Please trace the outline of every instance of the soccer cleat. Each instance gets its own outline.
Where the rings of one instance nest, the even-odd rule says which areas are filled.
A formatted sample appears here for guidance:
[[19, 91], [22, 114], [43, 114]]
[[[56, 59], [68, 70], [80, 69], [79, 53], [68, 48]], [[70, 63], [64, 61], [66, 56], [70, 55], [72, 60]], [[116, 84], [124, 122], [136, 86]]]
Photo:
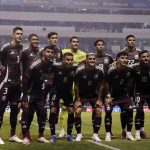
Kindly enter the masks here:
[[30, 142], [28, 138], [24, 138], [22, 141], [22, 144], [27, 145], [31, 144], [30, 143]]
[[67, 135], [67, 140], [69, 141], [73, 141], [73, 139], [72, 135]]
[[45, 143], [49, 143], [51, 142], [44, 137], [39, 137], [38, 140], [38, 142]]
[[4, 142], [1, 138], [0, 136], [0, 145], [5, 144]]
[[139, 131], [136, 131], [135, 136], [135, 140], [140, 141], [141, 140], [140, 133]]
[[94, 141], [99, 142], [103, 141], [98, 137], [98, 134], [94, 133], [92, 139]]
[[111, 141], [111, 133], [110, 132], [106, 132], [105, 141]]
[[121, 136], [122, 139], [126, 139], [126, 131], [123, 130]]
[[146, 136], [146, 132], [141, 130], [140, 133], [140, 137], [144, 139], [148, 139], [147, 134]]
[[23, 141], [17, 137], [19, 136], [13, 135], [15, 136], [10, 137], [9, 140], [11, 142], [17, 142], [21, 143]]
[[61, 130], [59, 136], [57, 137], [61, 138], [65, 136], [65, 131], [63, 130]]
[[83, 137], [81, 133], [79, 134], [77, 134], [75, 141], [78, 142], [80, 142]]
[[111, 132], [110, 131], [111, 137], [111, 138], [115, 138], [114, 134]]
[[56, 135], [51, 135], [50, 142], [55, 142], [57, 139]]
[[127, 132], [126, 137], [127, 140], [136, 141], [134, 137], [132, 136], [131, 132]]

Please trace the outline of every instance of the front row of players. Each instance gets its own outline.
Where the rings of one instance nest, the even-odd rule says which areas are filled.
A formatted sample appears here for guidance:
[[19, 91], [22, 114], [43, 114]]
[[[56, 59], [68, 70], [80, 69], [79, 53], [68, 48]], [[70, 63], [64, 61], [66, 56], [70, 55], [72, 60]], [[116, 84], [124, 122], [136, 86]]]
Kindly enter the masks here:
[[[127, 132], [126, 139], [133, 140], [140, 140], [140, 129], [141, 115], [145, 99], [150, 106], [149, 98], [150, 98], [149, 90], [150, 88], [150, 65], [149, 63], [150, 59], [148, 51], [141, 51], [139, 54], [140, 64], [132, 68], [127, 66], [128, 62], [128, 54], [125, 52], [121, 52], [117, 54], [116, 61], [116, 66], [110, 68], [106, 77], [97, 65], [96, 67], [96, 61], [95, 54], [91, 53], [87, 54], [86, 63], [77, 68], [77, 65], [73, 63], [73, 53], [65, 53], [63, 59], [62, 63], [53, 64], [51, 60], [53, 55], [54, 51], [48, 47], [46, 47], [43, 52], [42, 58], [38, 60], [31, 65], [24, 78], [23, 83], [23, 97], [21, 102], [22, 106], [27, 108], [28, 115], [35, 109], [37, 113], [39, 128], [39, 132], [38, 141], [42, 142], [49, 143], [49, 141], [45, 139], [43, 134], [46, 120], [46, 111], [45, 107], [47, 91], [51, 91], [50, 98], [50, 116], [49, 120], [51, 135], [50, 141], [53, 142], [57, 140], [55, 130], [55, 126], [57, 118], [57, 108], [59, 104], [59, 100], [63, 99], [68, 112], [67, 129], [67, 141], [73, 141], [72, 135], [71, 135], [74, 123], [76, 128], [77, 134], [75, 141], [81, 141], [82, 137], [81, 126], [81, 117], [82, 105], [87, 102], [91, 104], [93, 111], [92, 119], [93, 121], [93, 140], [98, 142], [102, 140], [98, 136], [98, 132], [100, 128], [101, 124], [101, 120], [102, 104], [104, 104], [106, 113], [105, 118], [106, 137], [105, 138], [106, 141], [111, 141], [112, 112], [114, 105], [119, 105], [122, 111], [126, 111]], [[136, 128], [135, 139], [131, 133], [133, 121], [133, 114], [132, 99], [134, 99], [137, 107], [137, 111], [135, 119], [135, 130]], [[24, 124], [22, 130], [23, 138], [23, 144], [29, 144], [30, 142], [27, 135], [24, 131]], [[73, 98], [72, 91], [73, 82], [75, 82], [74, 88], [75, 90], [75, 98], [73, 102]], [[25, 121], [28, 123], [28, 116]], [[27, 90], [30, 89], [30, 92]]]
[[[49, 143], [49, 141], [44, 138], [44, 132], [46, 121], [46, 110], [45, 106], [46, 102], [47, 91], [51, 91], [50, 98], [50, 116], [49, 120], [51, 135], [50, 142], [53, 142], [57, 140], [55, 132], [55, 126], [57, 118], [57, 108], [59, 104], [59, 100], [63, 99], [68, 111], [67, 130], [67, 141], [73, 141], [72, 135], [71, 135], [74, 123], [77, 132], [76, 141], [81, 141], [82, 137], [81, 126], [81, 116], [82, 106], [85, 102], [89, 102], [91, 104], [93, 111], [92, 117], [93, 123], [93, 140], [98, 142], [102, 140], [98, 136], [98, 132], [100, 128], [101, 124], [101, 120], [102, 104], [104, 104], [106, 113], [105, 118], [106, 137], [105, 138], [106, 141], [111, 141], [112, 110], [115, 105], [119, 105], [122, 111], [126, 111], [127, 133], [126, 138], [130, 140], [140, 140], [140, 129], [141, 115], [143, 107], [145, 100], [146, 100], [150, 108], [150, 95], [149, 91], [150, 87], [150, 65], [149, 63], [150, 59], [150, 55], [148, 51], [141, 51], [139, 54], [140, 63], [133, 68], [127, 67], [128, 59], [128, 54], [125, 52], [121, 52], [117, 54], [116, 61], [116, 65], [111, 67], [106, 75], [104, 75], [100, 68], [96, 64], [96, 59], [95, 54], [91, 53], [87, 54], [86, 60], [85, 64], [78, 67], [73, 62], [73, 53], [66, 53], [64, 54], [62, 63], [58, 63], [54, 64], [52, 62], [54, 51], [50, 46], [45, 47], [42, 53], [42, 57], [33, 63], [27, 71], [23, 79], [22, 87], [23, 91], [23, 95], [21, 100], [20, 105], [25, 115], [22, 118], [22, 138], [23, 136], [22, 144], [30, 144], [29, 130], [31, 122], [29, 118], [33, 111], [36, 111], [37, 115], [39, 128], [38, 135], [38, 141], [40, 142]], [[137, 111], [135, 119], [135, 124], [136, 132], [134, 139], [131, 132], [133, 121], [133, 111], [132, 102], [131, 98], [135, 100]], [[0, 125], [1, 127], [4, 111], [5, 109], [0, 109]], [[75, 82], [74, 88], [75, 90], [75, 98], [73, 102], [73, 98], [72, 91], [73, 82]], [[4, 107], [1, 100], [0, 107]]]

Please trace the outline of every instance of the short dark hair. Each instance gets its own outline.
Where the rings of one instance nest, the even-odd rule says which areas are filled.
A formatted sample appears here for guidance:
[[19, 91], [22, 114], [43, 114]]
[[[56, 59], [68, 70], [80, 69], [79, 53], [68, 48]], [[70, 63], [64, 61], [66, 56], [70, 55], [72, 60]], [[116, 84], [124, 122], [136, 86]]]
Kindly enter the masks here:
[[38, 35], [33, 33], [29, 35], [28, 40], [30, 41], [33, 36], [39, 37], [38, 36]]
[[127, 52], [123, 51], [122, 51], [118, 53], [116, 57], [116, 61], [120, 56], [128, 56]]
[[47, 48], [48, 49], [55, 51], [54, 47], [52, 46], [45, 46], [43, 50], [44, 52]]
[[56, 32], [51, 32], [47, 34], [47, 37], [48, 39], [52, 37], [50, 36], [57, 35], [58, 37], [58, 33]]
[[86, 54], [86, 60], [89, 56], [93, 55], [96, 56], [96, 54], [94, 53], [90, 53], [92, 52]]
[[13, 33], [14, 33], [18, 30], [24, 31], [23, 30], [23, 28], [16, 26], [18, 27], [14, 27], [13, 29]]
[[71, 43], [73, 39], [78, 39], [78, 40], [80, 39], [76, 36], [74, 36], [70, 38], [70, 43]]
[[65, 58], [67, 56], [72, 56], [73, 57], [74, 56], [73, 53], [69, 52], [67, 52], [63, 54], [63, 58]]
[[144, 53], [149, 53], [149, 51], [145, 50], [141, 50], [143, 51], [140, 51], [138, 55], [139, 55], [139, 57]]
[[135, 38], [135, 36], [133, 35], [128, 35], [126, 36], [126, 40], [127, 42], [128, 38], [132, 37]]
[[96, 46], [98, 42], [102, 42], [105, 46], [105, 44], [104, 40], [100, 39], [98, 39], [94, 42], [94, 46]]

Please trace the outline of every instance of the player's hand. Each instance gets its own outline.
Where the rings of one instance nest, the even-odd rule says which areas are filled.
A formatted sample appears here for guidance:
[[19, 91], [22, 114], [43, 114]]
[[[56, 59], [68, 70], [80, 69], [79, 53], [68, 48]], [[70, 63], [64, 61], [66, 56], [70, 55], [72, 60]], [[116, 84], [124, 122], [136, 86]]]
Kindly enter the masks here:
[[18, 108], [21, 109], [21, 102], [18, 103]]

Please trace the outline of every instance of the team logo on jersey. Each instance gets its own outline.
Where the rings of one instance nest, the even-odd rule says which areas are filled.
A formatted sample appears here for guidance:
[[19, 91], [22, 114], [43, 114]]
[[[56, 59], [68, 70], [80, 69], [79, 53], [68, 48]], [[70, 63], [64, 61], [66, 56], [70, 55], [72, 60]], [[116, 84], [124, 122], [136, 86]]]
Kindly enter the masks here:
[[14, 54], [15, 52], [12, 50], [10, 54]]
[[98, 74], [97, 73], [94, 77], [94, 79], [97, 79], [98, 78]]
[[104, 64], [108, 64], [109, 63], [109, 59], [108, 58], [104, 58]]
[[127, 72], [126, 75], [128, 78], [130, 76], [130, 72]]
[[135, 54], [135, 59], [139, 59], [138, 53], [136, 56]]
[[30, 56], [31, 57], [34, 55], [31, 53]]
[[62, 72], [60, 71], [59, 70], [58, 75], [62, 75]]
[[86, 79], [86, 78], [85, 74], [83, 77], [82, 75], [82, 78]]

